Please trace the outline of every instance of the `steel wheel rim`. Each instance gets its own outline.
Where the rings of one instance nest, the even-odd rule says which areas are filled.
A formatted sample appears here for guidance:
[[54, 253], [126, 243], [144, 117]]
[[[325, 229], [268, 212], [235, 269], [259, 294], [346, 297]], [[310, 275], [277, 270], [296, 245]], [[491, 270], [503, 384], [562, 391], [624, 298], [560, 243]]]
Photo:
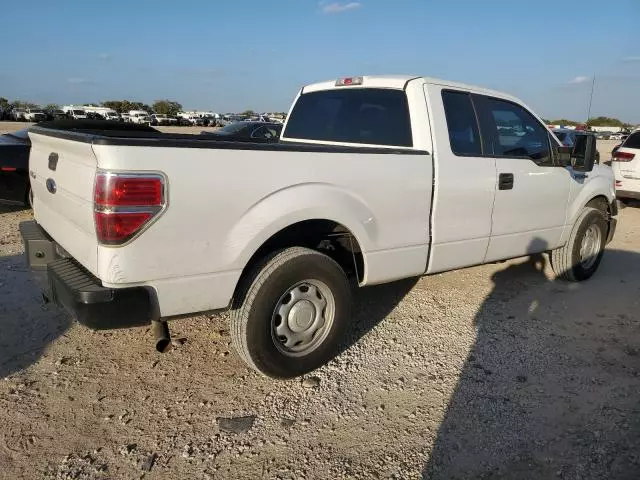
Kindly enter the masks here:
[[279, 351], [285, 355], [292, 357], [299, 357], [307, 355], [323, 343], [330, 331], [335, 318], [335, 299], [331, 290], [325, 283], [315, 279], [310, 279], [299, 282], [288, 289], [277, 302], [271, 318], [271, 330], [273, 342]]
[[580, 264], [585, 269], [590, 269], [595, 263], [600, 252], [602, 236], [600, 229], [594, 224], [591, 224], [586, 230], [581, 243], [580, 252]]

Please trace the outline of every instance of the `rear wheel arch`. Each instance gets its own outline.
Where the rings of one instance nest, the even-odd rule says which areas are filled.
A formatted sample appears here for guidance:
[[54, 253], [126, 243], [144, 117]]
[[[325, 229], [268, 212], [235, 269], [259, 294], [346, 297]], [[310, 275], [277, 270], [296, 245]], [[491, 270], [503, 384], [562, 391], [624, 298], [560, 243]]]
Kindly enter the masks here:
[[355, 277], [360, 284], [366, 277], [366, 256], [361, 247], [361, 243], [351, 229], [339, 222], [327, 219], [310, 219], [291, 224], [272, 235], [255, 250], [245, 265], [236, 286], [233, 298], [237, 297], [244, 279], [266, 258], [278, 251], [293, 247], [303, 247], [318, 251], [327, 255], [337, 262], [347, 275]]

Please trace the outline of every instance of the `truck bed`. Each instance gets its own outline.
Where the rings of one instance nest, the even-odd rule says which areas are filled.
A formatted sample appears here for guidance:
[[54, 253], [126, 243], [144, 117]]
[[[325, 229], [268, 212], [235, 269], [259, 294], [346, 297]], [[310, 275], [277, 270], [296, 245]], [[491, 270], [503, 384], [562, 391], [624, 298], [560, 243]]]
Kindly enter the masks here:
[[92, 125], [87, 122], [69, 121], [70, 125], [49, 125], [43, 123], [30, 128], [31, 132], [57, 138], [98, 145], [125, 146], [139, 146], [173, 148], [198, 148], [221, 149], [311, 152], [401, 154], [414, 154], [423, 155], [428, 152], [416, 150], [400, 149], [385, 147], [359, 147], [335, 145], [321, 145], [305, 143], [288, 142], [268, 143], [237, 139], [229, 140], [209, 134], [186, 134], [166, 133], [147, 127], [129, 124], [143, 128], [109, 129], [101, 128], [104, 124], [113, 122], [98, 122], [103, 125]]

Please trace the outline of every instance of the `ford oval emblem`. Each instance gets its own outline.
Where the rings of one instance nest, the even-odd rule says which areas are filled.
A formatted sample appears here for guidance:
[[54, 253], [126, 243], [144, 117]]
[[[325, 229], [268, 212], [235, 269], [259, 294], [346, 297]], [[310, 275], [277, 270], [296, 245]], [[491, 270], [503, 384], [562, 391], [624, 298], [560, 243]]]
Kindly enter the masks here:
[[46, 181], [46, 187], [49, 192], [53, 194], [55, 194], [57, 189], [55, 181], [51, 178], [48, 178]]

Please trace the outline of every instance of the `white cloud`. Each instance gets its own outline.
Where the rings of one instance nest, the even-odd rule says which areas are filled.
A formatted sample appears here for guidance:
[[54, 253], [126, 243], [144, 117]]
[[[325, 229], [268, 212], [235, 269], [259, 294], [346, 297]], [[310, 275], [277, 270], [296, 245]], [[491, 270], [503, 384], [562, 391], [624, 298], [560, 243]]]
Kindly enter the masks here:
[[112, 59], [112, 55], [108, 53], [101, 53], [96, 57], [101, 60], [107, 61]]
[[68, 78], [67, 81], [69, 84], [78, 85], [95, 85], [95, 82], [91, 80], [85, 78], [75, 77], [71, 77], [73, 78]]
[[623, 59], [623, 62], [630, 62], [628, 63], [635, 62], [640, 62], [640, 56], [631, 56]]
[[581, 84], [589, 81], [590, 79], [589, 77], [583, 76], [577, 76], [567, 83], [572, 84]]
[[341, 13], [346, 11], [353, 10], [360, 8], [363, 5], [359, 2], [347, 2], [343, 3], [337, 2], [328, 3], [324, 2], [320, 2], [320, 6], [323, 13], [328, 14]]

